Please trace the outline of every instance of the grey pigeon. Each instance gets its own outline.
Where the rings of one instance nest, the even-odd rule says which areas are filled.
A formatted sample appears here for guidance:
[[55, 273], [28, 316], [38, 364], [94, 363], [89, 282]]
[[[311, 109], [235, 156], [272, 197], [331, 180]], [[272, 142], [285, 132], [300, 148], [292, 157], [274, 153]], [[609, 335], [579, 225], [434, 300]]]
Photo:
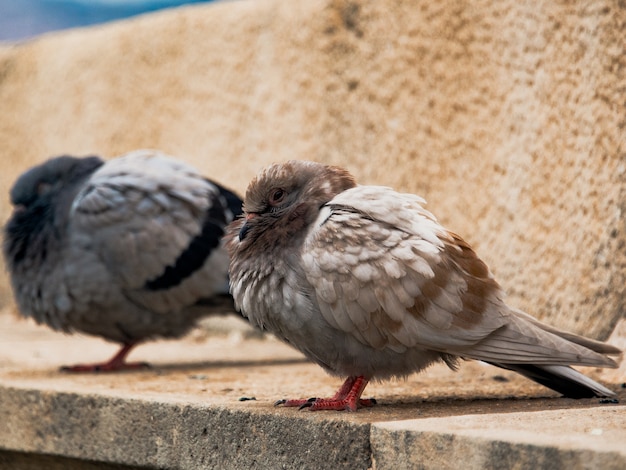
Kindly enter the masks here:
[[269, 331], [294, 347], [335, 376], [349, 377], [333, 398], [280, 400], [276, 403], [318, 410], [352, 410], [376, 402], [359, 398], [369, 380], [405, 376], [441, 361], [456, 369], [459, 359], [475, 359], [518, 372], [569, 397], [615, 396], [613, 392], [568, 366], [572, 365], [616, 367], [617, 363], [606, 355], [620, 355], [619, 348], [553, 328], [505, 304], [503, 292], [484, 263], [463, 239], [440, 225], [432, 214], [423, 209], [423, 199], [382, 187], [357, 185], [352, 175], [340, 168], [306, 161], [291, 161], [266, 168], [249, 184], [244, 201], [245, 217], [231, 223], [226, 236], [230, 259], [231, 290], [236, 304], [253, 324]]
[[106, 162], [95, 156], [81, 158], [62, 156], [51, 159], [27, 171], [18, 178], [10, 192], [14, 211], [5, 228], [4, 253], [15, 297], [21, 313], [56, 330], [91, 334], [122, 344], [122, 349], [108, 363], [73, 366], [65, 369], [73, 371], [103, 371], [138, 367], [143, 364], [125, 362], [126, 355], [138, 343], [157, 337], [178, 337], [186, 333], [200, 317], [218, 312], [235, 311], [228, 290], [228, 255], [221, 241], [227, 224], [241, 213], [241, 200], [232, 192], [202, 176], [192, 167], [156, 151], [140, 150]]

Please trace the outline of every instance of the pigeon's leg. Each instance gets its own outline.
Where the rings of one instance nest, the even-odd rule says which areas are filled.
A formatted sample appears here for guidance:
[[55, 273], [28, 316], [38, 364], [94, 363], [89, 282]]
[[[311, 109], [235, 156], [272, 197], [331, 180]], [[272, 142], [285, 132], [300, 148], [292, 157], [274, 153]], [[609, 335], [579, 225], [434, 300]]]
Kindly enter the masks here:
[[358, 407], [370, 407], [376, 404], [376, 399], [361, 399], [360, 397], [369, 381], [370, 380], [362, 376], [356, 377], [349, 377], [337, 392], [332, 398], [316, 398], [288, 400], [279, 400], [274, 405], [282, 405], [290, 407], [299, 407], [300, 409], [307, 408], [312, 411], [323, 410], [341, 410], [356, 411]]
[[62, 371], [67, 372], [107, 372], [134, 369], [139, 369], [149, 367], [148, 363], [140, 362], [128, 363], [124, 361], [130, 351], [137, 343], [125, 343], [122, 347], [108, 362], [91, 364], [80, 364], [72, 366], [65, 366], [61, 368]]

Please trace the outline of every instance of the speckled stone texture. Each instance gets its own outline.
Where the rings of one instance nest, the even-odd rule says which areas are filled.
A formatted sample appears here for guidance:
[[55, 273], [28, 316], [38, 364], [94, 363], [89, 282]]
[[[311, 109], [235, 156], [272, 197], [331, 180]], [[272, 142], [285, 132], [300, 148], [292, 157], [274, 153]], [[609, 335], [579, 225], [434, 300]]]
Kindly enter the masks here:
[[[140, 356], [154, 347], [153, 368], [127, 373], [97, 374], [69, 374], [58, 371], [59, 363], [69, 358], [84, 357], [87, 361], [116, 347], [97, 338], [62, 335], [28, 321], [20, 321], [5, 313], [0, 318], [0, 469], [29, 470], [40, 468], [62, 469], [129, 468], [190, 469], [314, 468], [316, 462], [324, 462], [330, 468], [370, 468], [369, 424], [342, 420], [342, 414], [321, 416], [273, 407], [265, 393], [278, 396], [300, 367], [316, 370], [323, 380], [327, 375], [291, 348], [271, 338], [251, 338], [242, 327], [233, 327], [229, 333], [197, 329], [181, 341], [158, 341], [138, 348]], [[172, 376], [167, 370], [170, 366], [177, 370]], [[245, 402], [241, 397], [255, 398]]]
[[553, 470], [581, 469], [590, 470], [596, 469], [619, 470], [626, 466], [626, 455], [622, 443], [626, 437], [622, 415], [626, 408], [620, 407], [598, 409], [593, 414], [580, 410], [554, 411], [541, 411], [533, 413], [514, 413], [458, 416], [446, 418], [401, 421], [373, 424], [371, 432], [372, 452], [376, 470], [394, 470], [418, 468], [438, 470], [464, 468], [487, 469], [522, 469], [527, 468]]
[[[131, 352], [131, 358], [153, 364], [148, 370], [102, 374], [70, 374], [59, 372], [59, 366], [80, 357], [87, 362], [111, 354], [117, 347], [98, 338], [63, 335], [3, 313], [0, 319], [0, 468], [15, 470], [51, 469], [100, 470], [139, 468], [166, 469], [351, 469], [458, 468], [461, 461], [463, 468], [622, 469], [626, 460], [626, 389], [622, 384], [625, 371], [588, 369], [584, 371], [616, 392], [622, 404], [592, 399], [567, 399], [515, 373], [472, 361], [464, 362], [456, 373], [441, 364], [402, 380], [370, 383], [365, 396], [377, 398], [378, 405], [355, 412], [315, 412], [272, 406], [277, 399], [287, 397], [327, 396], [335, 392], [341, 380], [326, 374], [319, 366], [306, 361], [300, 353], [273, 338], [246, 335], [242, 327], [230, 333], [198, 329], [179, 341], [153, 341]], [[626, 336], [612, 337], [611, 343], [623, 346]]]
[[[183, 158], [239, 192], [263, 165], [290, 158], [312, 159], [347, 166], [363, 183], [389, 185], [427, 197], [429, 207], [445, 224], [471, 242], [509, 293], [511, 303], [553, 324], [599, 338], [606, 338], [626, 307], [626, 142], [626, 40], [626, 8], [619, 2], [605, 0], [573, 2], [462, 1], [422, 2], [393, 0], [313, 1], [251, 0], [181, 8], [109, 25], [48, 35], [34, 41], [0, 48], [0, 137], [1, 185], [4, 189], [25, 167], [57, 153], [99, 153], [107, 157], [140, 147], [155, 147]], [[1, 279], [0, 304], [11, 302], [5, 278]], [[2, 191], [0, 217], [8, 217], [7, 191]]]

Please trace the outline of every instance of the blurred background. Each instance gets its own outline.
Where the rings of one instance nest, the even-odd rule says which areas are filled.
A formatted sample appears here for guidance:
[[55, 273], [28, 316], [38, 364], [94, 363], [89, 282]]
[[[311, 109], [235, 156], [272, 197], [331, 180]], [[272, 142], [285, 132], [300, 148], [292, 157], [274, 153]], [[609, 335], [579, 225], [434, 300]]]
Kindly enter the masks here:
[[173, 0], [0, 0], [0, 41], [13, 41], [26, 39], [50, 31], [96, 24], [128, 17], [152, 11], [195, 3], [208, 3], [212, 0], [197, 0], [193, 1]]

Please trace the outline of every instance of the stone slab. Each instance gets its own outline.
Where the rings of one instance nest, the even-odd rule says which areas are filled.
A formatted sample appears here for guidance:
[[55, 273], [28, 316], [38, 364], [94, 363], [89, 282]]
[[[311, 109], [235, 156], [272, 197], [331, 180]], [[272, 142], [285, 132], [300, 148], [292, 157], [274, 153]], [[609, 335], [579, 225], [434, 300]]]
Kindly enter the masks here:
[[618, 470], [626, 468], [626, 406], [615, 406], [599, 409], [560, 410], [478, 415], [376, 423], [372, 426], [371, 439], [373, 458], [376, 470], [396, 470], [417, 468], [438, 470], [464, 468], [489, 469], [543, 469], [547, 470], [592, 469]]
[[[234, 331], [199, 329], [178, 341], [155, 341], [133, 350], [131, 360], [148, 361], [153, 367], [141, 371], [100, 374], [69, 374], [58, 371], [61, 365], [98, 360], [112, 355], [117, 347], [96, 338], [62, 335], [4, 313], [0, 315], [0, 464], [8, 461], [14, 469], [51, 468], [88, 469], [111, 466], [139, 468], [371, 468], [391, 468], [392, 463], [417, 464], [426, 467], [434, 462], [454, 464], [467, 449], [470, 457], [479, 440], [483, 450], [465, 468], [478, 468], [499, 452], [515, 452], [523, 462], [560, 462], [564, 457], [604, 462], [623, 441], [626, 414], [622, 405], [602, 404], [597, 399], [577, 400], [559, 398], [556, 394], [513, 373], [471, 361], [463, 364], [457, 373], [439, 365], [403, 380], [369, 384], [365, 395], [377, 397], [378, 406], [353, 413], [301, 411], [272, 406], [275, 399], [332, 395], [341, 382], [305, 360], [299, 353], [270, 337], [249, 336], [236, 327]], [[528, 443], [529, 428], [553, 435], [541, 445], [542, 438]], [[626, 391], [619, 382], [603, 380], [625, 401]], [[592, 433], [587, 443], [580, 437], [599, 428], [604, 447], [590, 445], [599, 438]], [[451, 449], [443, 453], [413, 452], [420, 448]], [[500, 423], [503, 431], [489, 434], [492, 423]], [[599, 371], [588, 369], [588, 374], [602, 380]]]
[[194, 402], [176, 397], [134, 398], [104, 394], [90, 394], [4, 387], [1, 391], [0, 420], [3, 424], [0, 439], [2, 447], [26, 453], [56, 455], [77, 459], [152, 468], [194, 469], [199, 468], [316, 468], [322, 462], [330, 468], [366, 468], [370, 467], [369, 425], [346, 422], [338, 417], [327, 417], [323, 420], [309, 420], [305, 416], [259, 413], [246, 406], [225, 407]]

